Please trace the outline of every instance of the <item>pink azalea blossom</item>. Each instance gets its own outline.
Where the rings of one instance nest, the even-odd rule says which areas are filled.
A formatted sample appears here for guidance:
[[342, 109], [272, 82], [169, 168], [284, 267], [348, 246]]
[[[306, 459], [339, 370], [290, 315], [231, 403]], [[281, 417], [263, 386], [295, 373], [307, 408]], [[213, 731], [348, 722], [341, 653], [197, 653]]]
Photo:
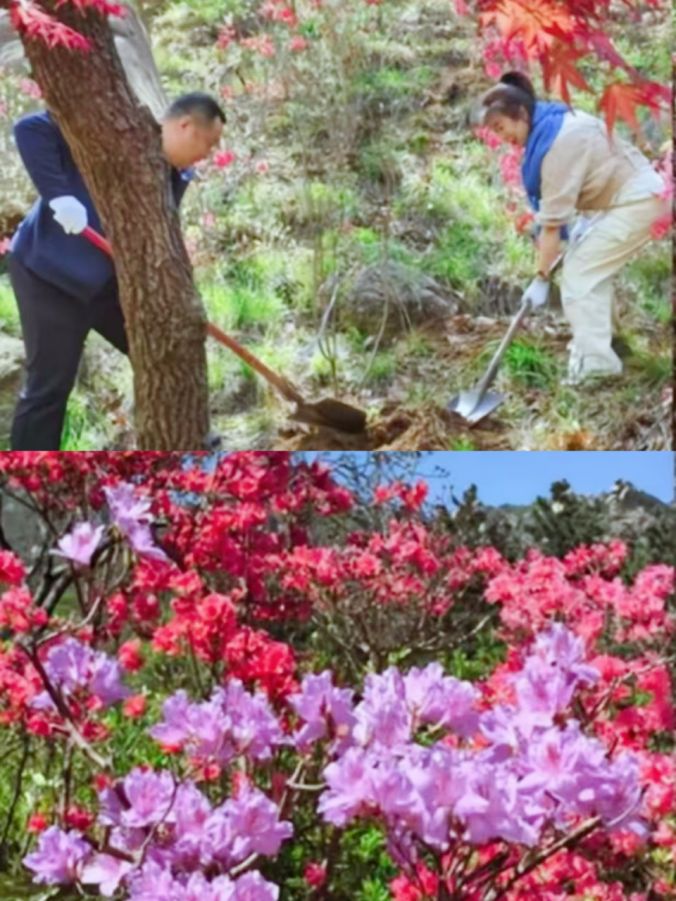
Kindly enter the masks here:
[[104, 525], [96, 526], [88, 522], [83, 522], [75, 525], [70, 532], [63, 536], [57, 544], [57, 548], [50, 552], [56, 555], [62, 556], [80, 566], [89, 566], [93, 555], [100, 543], [105, 529]]

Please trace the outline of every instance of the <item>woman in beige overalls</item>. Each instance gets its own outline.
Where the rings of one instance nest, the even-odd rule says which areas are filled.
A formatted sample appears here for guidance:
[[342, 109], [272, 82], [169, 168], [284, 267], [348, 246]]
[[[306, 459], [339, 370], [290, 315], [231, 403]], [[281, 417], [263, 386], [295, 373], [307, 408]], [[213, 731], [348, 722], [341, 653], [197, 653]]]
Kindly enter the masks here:
[[[560, 104], [538, 100], [530, 80], [520, 72], [506, 73], [497, 85], [482, 96], [480, 103], [480, 121], [505, 140], [525, 147], [522, 169], [524, 184], [541, 229], [538, 244], [538, 275], [526, 291], [535, 307], [546, 302], [549, 291], [548, 271], [560, 252], [561, 231], [578, 213], [582, 216], [573, 230], [563, 266], [561, 288], [563, 308], [574, 335], [569, 346], [568, 382], [574, 384], [589, 375], [608, 375], [621, 373], [623, 364], [611, 346], [613, 314], [613, 277], [624, 264], [651, 239], [651, 226], [668, 212], [664, 182], [641, 152], [616, 135], [610, 136], [603, 120]], [[578, 246], [574, 238], [583, 230], [579, 227], [590, 214], [594, 217], [593, 226]]]

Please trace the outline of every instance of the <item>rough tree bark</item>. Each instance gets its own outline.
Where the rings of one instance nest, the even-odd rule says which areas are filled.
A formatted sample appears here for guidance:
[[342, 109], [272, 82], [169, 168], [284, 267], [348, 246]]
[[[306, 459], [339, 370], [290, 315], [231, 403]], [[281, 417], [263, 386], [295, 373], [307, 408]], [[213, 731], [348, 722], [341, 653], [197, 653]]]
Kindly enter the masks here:
[[59, 20], [89, 38], [93, 49], [87, 53], [59, 47], [49, 48], [44, 42], [22, 35], [23, 46], [47, 105], [57, 121], [94, 200], [114, 252], [122, 306], [130, 344], [130, 358], [134, 374], [135, 425], [139, 450], [202, 450], [209, 428], [204, 309], [193, 282], [191, 265], [182, 238], [179, 219], [170, 189], [169, 168], [162, 154], [159, 126], [147, 108], [140, 106], [129, 87], [106, 18], [92, 10], [79, 11], [69, 4], [58, 6], [57, 0], [46, 0], [41, 5]]

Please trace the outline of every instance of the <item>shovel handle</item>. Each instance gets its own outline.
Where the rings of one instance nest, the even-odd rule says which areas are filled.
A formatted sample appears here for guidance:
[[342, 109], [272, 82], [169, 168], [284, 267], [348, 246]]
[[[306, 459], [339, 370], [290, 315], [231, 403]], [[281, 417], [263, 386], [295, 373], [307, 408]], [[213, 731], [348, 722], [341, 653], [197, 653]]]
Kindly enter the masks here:
[[507, 331], [503, 337], [486, 371], [477, 385], [476, 389], [478, 396], [478, 401], [480, 401], [494, 380], [505, 352], [510, 344], [516, 331], [531, 308], [531, 302], [528, 300], [523, 300], [519, 309], [513, 318]]
[[[292, 383], [285, 378], [273, 371], [249, 351], [211, 322], [207, 322], [207, 333], [233, 352], [271, 384], [288, 400], [299, 405], [304, 405], [304, 399]], [[108, 240], [88, 225], [81, 234], [94, 245], [113, 258], [112, 246]]]
[[[523, 299], [521, 305], [513, 318], [507, 331], [501, 341], [486, 371], [477, 386], [478, 397], [482, 398], [494, 380], [505, 352], [510, 344], [514, 335], [532, 306], [529, 300]], [[561, 265], [564, 258], [564, 253], [560, 253], [551, 265], [549, 271], [550, 277]]]
[[82, 235], [89, 241], [112, 258], [113, 257], [112, 246], [106, 238], [89, 226], [86, 226], [82, 232]]
[[271, 384], [288, 400], [299, 405], [304, 405], [304, 400], [299, 392], [291, 382], [269, 368], [249, 351], [211, 322], [207, 322], [207, 333], [232, 351]]

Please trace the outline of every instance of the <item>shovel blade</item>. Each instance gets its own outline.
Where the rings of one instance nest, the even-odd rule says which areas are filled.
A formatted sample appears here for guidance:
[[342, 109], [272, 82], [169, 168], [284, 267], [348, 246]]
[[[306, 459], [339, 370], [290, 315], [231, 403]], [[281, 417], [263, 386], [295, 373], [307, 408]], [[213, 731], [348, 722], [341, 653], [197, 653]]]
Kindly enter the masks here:
[[367, 417], [364, 411], [333, 398], [328, 398], [312, 403], [306, 402], [298, 403], [293, 418], [299, 421], [314, 425], [327, 427], [354, 434], [363, 432], [366, 426]]
[[448, 406], [449, 410], [459, 415], [469, 423], [473, 425], [490, 414], [505, 400], [505, 396], [498, 392], [488, 391], [482, 396], [476, 391], [462, 392], [451, 400]]

